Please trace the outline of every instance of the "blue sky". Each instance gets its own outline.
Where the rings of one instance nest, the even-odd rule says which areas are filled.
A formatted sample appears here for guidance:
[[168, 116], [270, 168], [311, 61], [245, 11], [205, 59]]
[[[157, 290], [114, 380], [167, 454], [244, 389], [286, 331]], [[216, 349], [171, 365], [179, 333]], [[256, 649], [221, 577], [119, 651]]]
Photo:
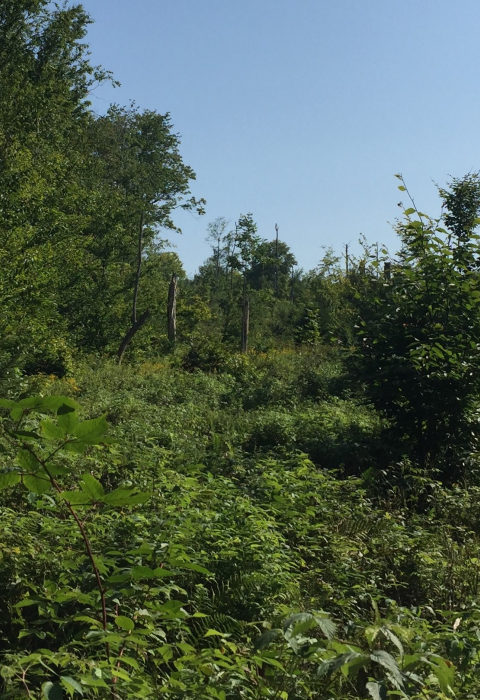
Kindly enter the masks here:
[[207, 223], [222, 215], [233, 223], [241, 213], [252, 212], [262, 236], [273, 239], [277, 222], [281, 238], [290, 245], [301, 267], [311, 269], [320, 261], [323, 246], [333, 246], [338, 252], [346, 242], [354, 245], [361, 231], [369, 241], [386, 243], [393, 252], [399, 242], [390, 225], [401, 212], [396, 203], [406, 198], [398, 190], [394, 173], [402, 172], [419, 208], [432, 215], [440, 214], [440, 205], [434, 182], [444, 186], [449, 177], [480, 169], [480, 41], [480, 4], [479, 0], [183, 0], [84, 0], [83, 5], [95, 21], [87, 34], [94, 62], [112, 71], [122, 87], [99, 86], [91, 97], [95, 111], [104, 112], [112, 101], [126, 106], [133, 99], [139, 107], [170, 113], [175, 131], [181, 134], [183, 158], [198, 174], [191, 192], [207, 199], [207, 216], [199, 217], [180, 211], [176, 220], [184, 234], [171, 236], [188, 273], [193, 273], [210, 252], [205, 240]]

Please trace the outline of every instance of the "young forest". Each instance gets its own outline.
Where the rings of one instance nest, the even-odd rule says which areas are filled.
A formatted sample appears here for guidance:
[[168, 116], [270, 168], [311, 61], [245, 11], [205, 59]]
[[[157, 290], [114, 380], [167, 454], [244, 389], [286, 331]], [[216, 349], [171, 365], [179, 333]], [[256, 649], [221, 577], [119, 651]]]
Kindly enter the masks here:
[[205, 224], [212, 254], [191, 278], [165, 238], [177, 235], [176, 208], [203, 214], [206, 202], [190, 194], [195, 171], [184, 162], [171, 115], [116, 104], [99, 116], [88, 101], [93, 86], [114, 77], [91, 62], [85, 38], [90, 20], [80, 4], [56, 6], [46, 0], [0, 0], [0, 698], [40, 700], [153, 698], [157, 700], [438, 700], [480, 698], [480, 198], [480, 175], [460, 173], [439, 190], [440, 218], [418, 211], [401, 175], [397, 183], [404, 200], [396, 225], [399, 249], [391, 252], [363, 239], [360, 256], [327, 250], [315, 270], [299, 270], [292, 249], [278, 237], [261, 238], [252, 213], [239, 212], [236, 223], [220, 218]]

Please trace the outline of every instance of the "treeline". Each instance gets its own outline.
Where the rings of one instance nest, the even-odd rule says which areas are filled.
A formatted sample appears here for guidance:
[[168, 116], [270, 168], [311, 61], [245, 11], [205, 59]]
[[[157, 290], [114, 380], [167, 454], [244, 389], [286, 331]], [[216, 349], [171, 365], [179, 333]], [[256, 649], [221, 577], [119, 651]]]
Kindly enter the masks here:
[[81, 6], [53, 8], [46, 0], [7, 0], [0, 5], [0, 243], [1, 354], [3, 367], [16, 366], [32, 370], [63, 371], [73, 351], [115, 352], [132, 319], [132, 297], [138, 266], [139, 232], [142, 228], [141, 256], [144, 260], [140, 312], [150, 308], [153, 320], [163, 303], [167, 281], [173, 271], [182, 272], [177, 255], [165, 252], [158, 237], [159, 230], [175, 230], [172, 213], [178, 207], [202, 211], [203, 204], [190, 196], [189, 185], [196, 175], [183, 161], [169, 115], [131, 107], [112, 106], [104, 116], [95, 115], [88, 98], [96, 83], [112, 79], [110, 74], [91, 64], [84, 39], [90, 20]]

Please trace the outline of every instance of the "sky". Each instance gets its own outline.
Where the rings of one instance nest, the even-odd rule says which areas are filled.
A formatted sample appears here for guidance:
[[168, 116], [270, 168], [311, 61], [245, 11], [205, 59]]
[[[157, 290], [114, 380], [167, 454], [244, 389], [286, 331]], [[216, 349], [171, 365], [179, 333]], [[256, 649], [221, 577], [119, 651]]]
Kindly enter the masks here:
[[449, 179], [480, 169], [480, 4], [479, 0], [176, 0], [82, 0], [93, 21], [87, 36], [92, 62], [112, 71], [122, 87], [97, 86], [91, 98], [94, 111], [104, 113], [112, 102], [170, 114], [175, 132], [181, 134], [181, 157], [197, 174], [191, 193], [207, 200], [206, 216], [179, 211], [174, 218], [184, 233], [169, 235], [188, 273], [192, 275], [210, 253], [206, 238], [208, 223], [223, 215], [233, 225], [241, 214], [252, 212], [261, 236], [272, 240], [278, 223], [280, 238], [288, 243], [302, 268], [309, 271], [318, 264], [327, 246], [340, 253], [347, 242], [354, 252], [360, 234], [395, 251], [400, 246], [392, 226], [401, 213], [398, 203], [409, 204], [394, 175], [401, 172], [420, 210], [438, 217], [441, 205], [435, 184], [444, 186]]

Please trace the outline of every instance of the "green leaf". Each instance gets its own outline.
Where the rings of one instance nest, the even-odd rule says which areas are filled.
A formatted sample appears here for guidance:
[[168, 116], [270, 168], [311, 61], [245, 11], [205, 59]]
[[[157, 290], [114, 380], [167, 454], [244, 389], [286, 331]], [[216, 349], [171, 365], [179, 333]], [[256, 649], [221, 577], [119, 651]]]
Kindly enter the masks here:
[[224, 636], [224, 633], [218, 631], [213, 629], [208, 629], [206, 633], [205, 632], [204, 637], [217, 636]]
[[279, 637], [282, 633], [282, 629], [271, 629], [266, 631], [259, 637], [254, 641], [254, 647], [255, 651], [261, 650], [269, 645]]
[[132, 631], [135, 627], [134, 621], [129, 618], [124, 616], [117, 616], [115, 619], [115, 624], [122, 629], [129, 631]]
[[373, 700], [387, 700], [387, 690], [386, 686], [382, 683], [372, 682], [368, 682], [366, 687], [370, 695]]
[[139, 580], [140, 579], [148, 579], [155, 578], [155, 571], [151, 568], [147, 566], [139, 566], [131, 568], [131, 576], [135, 579]]
[[113, 506], [117, 506], [132, 505], [144, 503], [150, 498], [151, 494], [147, 492], [141, 493], [135, 493], [133, 488], [120, 487], [105, 495], [103, 501], [107, 504]]
[[103, 436], [108, 432], [108, 425], [104, 415], [94, 419], [84, 421], [79, 423], [73, 428], [72, 433], [78, 439], [89, 444], [98, 444]]
[[104, 489], [101, 483], [94, 477], [90, 473], [85, 473], [82, 478], [80, 484], [83, 492], [87, 494], [93, 501], [102, 501], [105, 494]]
[[0, 399], [0, 408], [11, 409], [18, 405], [15, 401], [7, 399]]
[[76, 412], [72, 411], [58, 415], [57, 420], [59, 426], [64, 430], [66, 434], [71, 434], [74, 429], [79, 421]]
[[399, 652], [403, 657], [404, 653], [404, 649], [402, 644], [399, 638], [389, 629], [385, 627], [386, 628], [382, 628], [382, 631], [385, 636], [396, 646]]
[[11, 433], [13, 436], [21, 440], [41, 440], [41, 436], [34, 432], [30, 431], [23, 430], [19, 430]]
[[70, 676], [61, 676], [60, 678], [62, 683], [65, 687], [68, 692], [73, 698], [74, 692], [78, 692], [82, 697], [84, 693], [82, 686], [74, 679]]
[[10, 415], [13, 420], [18, 421], [22, 416], [24, 412], [24, 409], [17, 405], [10, 410]]
[[326, 617], [322, 617], [315, 614], [315, 620], [318, 626], [324, 635], [327, 639], [331, 639], [335, 636], [336, 630], [336, 626], [334, 622], [330, 618]]
[[52, 476], [62, 476], [66, 475], [71, 472], [67, 469], [67, 468], [57, 464], [47, 464], [46, 466], [48, 470], [48, 473]]
[[404, 213], [407, 216], [409, 216], [415, 213], [417, 211], [413, 208], [409, 208], [405, 210]]
[[61, 685], [57, 683], [48, 682], [43, 684], [42, 690], [44, 697], [48, 700], [63, 700], [64, 694], [63, 696], [63, 691]]
[[317, 676], [321, 677], [329, 674], [339, 669], [343, 666], [350, 663], [354, 660], [364, 664], [368, 661], [368, 657], [360, 653], [354, 652], [348, 652], [322, 662], [317, 669]]
[[29, 474], [24, 474], [22, 477], [23, 484], [29, 491], [39, 495], [43, 494], [50, 490], [51, 486], [51, 482], [46, 475], [40, 476], [37, 474], [33, 475]]
[[36, 455], [28, 450], [22, 449], [18, 451], [16, 458], [19, 465], [24, 469], [28, 471], [35, 472], [39, 470], [42, 466]]
[[63, 450], [70, 453], [77, 454], [82, 454], [86, 451], [87, 447], [87, 443], [79, 441], [73, 441], [65, 444]]
[[400, 670], [397, 663], [394, 658], [387, 652], [383, 650], [374, 650], [370, 655], [371, 660], [377, 663], [387, 669], [391, 674], [398, 684], [400, 688], [403, 688], [404, 681]]
[[126, 664], [136, 669], [140, 669], [138, 662], [134, 658], [124, 655], [118, 659], [122, 664]]
[[169, 560], [169, 565], [173, 567], [177, 567], [181, 569], [185, 569], [195, 571], [206, 575], [210, 575], [211, 573], [209, 570], [196, 563], [174, 559]]
[[401, 185], [397, 187], [399, 188], [398, 189], [401, 191], [406, 191], [406, 190], [405, 186]]
[[6, 488], [16, 485], [21, 479], [20, 473], [15, 471], [10, 471], [6, 472], [0, 472], [0, 490]]
[[92, 504], [92, 499], [83, 491], [64, 491], [61, 495], [62, 498], [67, 501], [73, 506], [90, 505]]
[[40, 424], [43, 436], [49, 440], [63, 440], [66, 435], [65, 431], [59, 426], [48, 420], [43, 420]]
[[62, 415], [80, 409], [79, 404], [69, 397], [65, 396], [48, 396], [40, 400], [40, 408], [41, 410], [53, 412]]
[[39, 406], [43, 401], [43, 397], [37, 397], [30, 397], [22, 399], [17, 404], [19, 408], [26, 409], [35, 408]]
[[130, 573], [126, 573], [122, 574], [115, 574], [109, 577], [108, 580], [109, 583], [122, 583], [130, 579]]
[[455, 671], [455, 666], [450, 662], [440, 657], [435, 657], [435, 660], [428, 663], [432, 666], [432, 670], [438, 681], [442, 691], [446, 695], [450, 697], [453, 695], [453, 691]]

